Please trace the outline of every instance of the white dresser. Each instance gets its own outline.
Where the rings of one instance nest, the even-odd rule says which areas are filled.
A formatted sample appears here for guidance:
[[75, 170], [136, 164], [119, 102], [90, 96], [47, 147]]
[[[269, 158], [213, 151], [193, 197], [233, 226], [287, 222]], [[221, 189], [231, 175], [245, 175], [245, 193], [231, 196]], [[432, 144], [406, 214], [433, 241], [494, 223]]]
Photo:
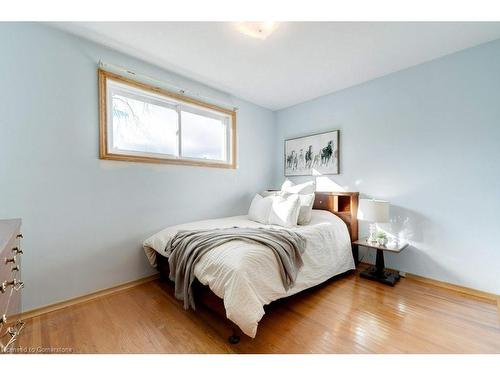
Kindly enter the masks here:
[[4, 353], [13, 352], [16, 345], [16, 341], [24, 325], [20, 318], [21, 310], [21, 291], [24, 285], [21, 279], [21, 256], [23, 252], [21, 248], [21, 241], [22, 235], [20, 231], [21, 227], [21, 219], [13, 219], [11, 220], [0, 220], [0, 353]]

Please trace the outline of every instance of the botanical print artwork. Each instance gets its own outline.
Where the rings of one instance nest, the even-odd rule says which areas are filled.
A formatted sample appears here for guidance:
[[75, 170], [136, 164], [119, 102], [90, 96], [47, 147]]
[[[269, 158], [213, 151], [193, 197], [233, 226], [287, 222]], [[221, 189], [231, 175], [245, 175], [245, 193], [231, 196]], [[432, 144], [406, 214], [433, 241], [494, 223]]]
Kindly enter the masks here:
[[285, 140], [285, 176], [313, 175], [326, 174], [339, 174], [339, 130], [319, 134], [297, 138]]

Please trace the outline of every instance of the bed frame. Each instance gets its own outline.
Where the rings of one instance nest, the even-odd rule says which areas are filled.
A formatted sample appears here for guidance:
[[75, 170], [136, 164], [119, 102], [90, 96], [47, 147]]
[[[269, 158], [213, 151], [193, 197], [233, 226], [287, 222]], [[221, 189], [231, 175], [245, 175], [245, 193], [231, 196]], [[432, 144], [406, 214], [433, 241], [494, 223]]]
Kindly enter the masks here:
[[[359, 192], [316, 192], [315, 195], [314, 209], [326, 210], [333, 213], [340, 218], [346, 223], [351, 238], [351, 242], [358, 240], [358, 223], [357, 216]], [[208, 286], [203, 286], [197, 279], [193, 284], [193, 294], [197, 305], [201, 304], [225, 319], [230, 325], [232, 329], [232, 334], [227, 340], [232, 344], [237, 344], [240, 340], [241, 330], [233, 323], [227, 319], [223, 301], [210, 290]], [[169, 279], [169, 269], [168, 258], [156, 253], [157, 257], [157, 268], [160, 273], [162, 281], [172, 283]], [[352, 246], [353, 255], [356, 266], [358, 262], [358, 253], [357, 246]], [[334, 278], [338, 278], [337, 274]]]

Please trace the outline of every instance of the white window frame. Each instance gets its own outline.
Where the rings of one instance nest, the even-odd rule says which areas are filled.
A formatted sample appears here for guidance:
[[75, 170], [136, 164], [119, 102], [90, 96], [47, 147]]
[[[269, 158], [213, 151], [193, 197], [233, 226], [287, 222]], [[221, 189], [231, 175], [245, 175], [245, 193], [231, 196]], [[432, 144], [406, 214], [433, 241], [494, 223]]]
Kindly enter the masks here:
[[[191, 98], [142, 83], [134, 81], [116, 74], [99, 69], [99, 83], [100, 141], [99, 153], [101, 159], [135, 162], [140, 162], [174, 164], [227, 168], [236, 168], [236, 112]], [[158, 153], [133, 151], [114, 148], [112, 140], [113, 134], [112, 93], [120, 93], [129, 97], [135, 97], [139, 100], [174, 110], [178, 113], [178, 155], [171, 155]], [[182, 156], [182, 133], [181, 115], [182, 111], [200, 115], [220, 120], [226, 125], [226, 146], [224, 152], [224, 160], [197, 158]]]

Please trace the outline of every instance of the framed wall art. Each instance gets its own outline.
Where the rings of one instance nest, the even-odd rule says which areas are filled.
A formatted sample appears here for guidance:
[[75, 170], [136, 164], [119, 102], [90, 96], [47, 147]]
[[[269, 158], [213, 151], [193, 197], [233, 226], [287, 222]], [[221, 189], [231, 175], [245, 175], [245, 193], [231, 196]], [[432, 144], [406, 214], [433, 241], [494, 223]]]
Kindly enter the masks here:
[[284, 149], [285, 153], [284, 158], [284, 171], [285, 176], [303, 176], [329, 174], [339, 174], [339, 129], [327, 132], [316, 134], [285, 140]]

